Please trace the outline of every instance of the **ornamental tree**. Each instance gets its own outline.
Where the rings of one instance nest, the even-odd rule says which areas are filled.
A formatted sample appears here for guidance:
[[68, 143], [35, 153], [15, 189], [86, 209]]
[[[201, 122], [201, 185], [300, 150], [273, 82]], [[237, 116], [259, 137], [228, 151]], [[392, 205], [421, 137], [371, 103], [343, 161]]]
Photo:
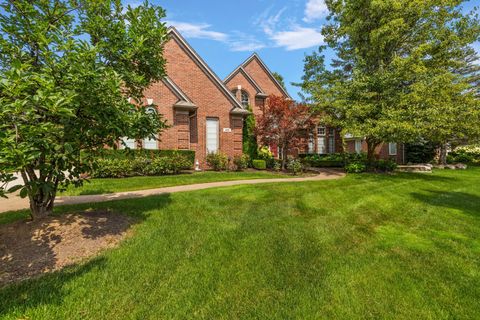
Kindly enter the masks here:
[[285, 170], [286, 161], [288, 152], [292, 146], [299, 147], [306, 143], [305, 138], [306, 132], [312, 129], [314, 125], [314, 120], [310, 108], [305, 105], [296, 103], [292, 100], [277, 96], [270, 95], [262, 109], [262, 114], [257, 117], [256, 133], [262, 143], [267, 146], [274, 145], [280, 147], [282, 151], [282, 169]]
[[[0, 15], [0, 194], [20, 190], [20, 196], [29, 198], [32, 219], [43, 218], [52, 212], [57, 191], [69, 184], [82, 185], [82, 173], [89, 172], [95, 164], [94, 153], [106, 146], [114, 148], [121, 137], [140, 139], [161, 131], [165, 124], [161, 117], [146, 113], [143, 107], [137, 107], [146, 86], [165, 77], [165, 63], [162, 44], [167, 40], [167, 29], [161, 19], [165, 16], [163, 8], [145, 2], [136, 8], [123, 8], [120, 0], [85, 1], [81, 0], [33, 1], [20, 0], [2, 2]], [[3, 183], [11, 179], [12, 172], [19, 172], [23, 180], [23, 185], [6, 190]]]
[[[476, 14], [464, 14], [461, 7], [463, 0], [385, 0], [381, 1], [363, 0], [326, 0], [330, 13], [329, 22], [322, 30], [327, 46], [334, 50], [336, 56], [330, 68], [325, 68], [323, 52], [326, 47], [321, 47], [319, 52], [305, 58], [305, 74], [300, 85], [305, 93], [307, 100], [324, 113], [332, 125], [339, 125], [347, 132], [357, 136], [366, 137], [369, 161], [373, 161], [375, 148], [382, 142], [397, 141], [406, 142], [416, 140], [424, 134], [438, 119], [440, 124], [443, 120], [437, 117], [440, 112], [438, 101], [427, 100], [420, 104], [408, 104], [415, 99], [412, 94], [421, 95], [419, 88], [414, 88], [415, 84], [431, 81], [431, 85], [438, 85], [439, 78], [430, 78], [425, 75], [437, 75], [454, 74], [465, 66], [466, 58], [471, 52], [470, 46], [478, 37], [480, 29]], [[459, 92], [457, 84], [464, 81], [456, 76], [456, 82], [450, 83], [446, 82], [448, 77], [440, 76], [445, 80], [443, 84], [449, 86], [448, 91]], [[451, 104], [450, 108], [460, 109], [474, 104]], [[419, 113], [428, 114], [428, 118], [416, 117]]]

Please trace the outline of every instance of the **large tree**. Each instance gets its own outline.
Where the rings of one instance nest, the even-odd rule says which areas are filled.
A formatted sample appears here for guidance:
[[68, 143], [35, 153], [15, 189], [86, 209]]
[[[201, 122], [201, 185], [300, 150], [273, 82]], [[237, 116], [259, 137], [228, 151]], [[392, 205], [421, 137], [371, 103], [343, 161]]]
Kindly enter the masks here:
[[[458, 92], [464, 79], [456, 77], [456, 81], [448, 83], [448, 77], [442, 75], [455, 73], [455, 69], [461, 69], [461, 63], [466, 61], [465, 57], [471, 43], [478, 38], [479, 26], [477, 16], [463, 14], [460, 5], [463, 0], [326, 0], [330, 12], [329, 23], [322, 29], [328, 46], [334, 50], [336, 56], [330, 69], [325, 67], [323, 51], [325, 47], [320, 48], [320, 52], [306, 57], [305, 64], [305, 74], [300, 84], [308, 99], [319, 109], [327, 114], [326, 119], [343, 127], [345, 131], [355, 135], [365, 137], [368, 147], [368, 158], [373, 161], [375, 148], [382, 142], [415, 140], [427, 131], [427, 126], [437, 120], [438, 103], [406, 104], [413, 99], [412, 94], [414, 84], [430, 79], [427, 74], [438, 74], [439, 78], [429, 80], [438, 84], [439, 79], [444, 79], [443, 85], [449, 86], [448, 91]], [[459, 110], [467, 106], [471, 108], [474, 103], [461, 104], [449, 105]], [[416, 116], [421, 111], [429, 115], [428, 119]], [[418, 86], [414, 95], [422, 95]], [[474, 110], [470, 109], [470, 113], [475, 114]]]
[[299, 147], [305, 142], [306, 133], [314, 127], [313, 114], [308, 106], [302, 104], [298, 104], [291, 100], [281, 97], [272, 95], [267, 98], [266, 105], [262, 107], [262, 114], [257, 117], [256, 133], [262, 143], [267, 146], [276, 146], [281, 148], [282, 152], [282, 169], [285, 169], [286, 165], [287, 156], [292, 146]]
[[[81, 174], [90, 171], [94, 163], [94, 152], [107, 146], [114, 147], [119, 139], [126, 136], [138, 139], [154, 134], [166, 126], [160, 116], [147, 113], [139, 103], [145, 88], [151, 83], [165, 77], [165, 61], [163, 57], [163, 45], [167, 38], [167, 29], [161, 20], [164, 16], [164, 9], [146, 2], [135, 8], [123, 8], [120, 0], [99, 0], [95, 1], [79, 0], [42, 0], [36, 1], [12, 0], [1, 3], [0, 19], [0, 182], [10, 179], [10, 172], [20, 172], [24, 184], [8, 191], [20, 190], [20, 195], [29, 198], [32, 218], [42, 218], [52, 212], [57, 191], [70, 183], [82, 184]], [[4, 187], [0, 187], [0, 196], [5, 192]]]

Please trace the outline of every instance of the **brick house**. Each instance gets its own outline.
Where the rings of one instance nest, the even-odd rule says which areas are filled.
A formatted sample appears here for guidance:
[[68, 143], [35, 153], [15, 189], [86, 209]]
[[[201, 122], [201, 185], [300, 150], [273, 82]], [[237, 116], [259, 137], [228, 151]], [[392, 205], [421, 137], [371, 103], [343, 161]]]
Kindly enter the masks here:
[[[125, 144], [132, 149], [192, 150], [201, 168], [206, 168], [206, 155], [211, 152], [221, 152], [232, 158], [243, 153], [242, 133], [244, 118], [249, 112], [246, 107], [251, 105], [253, 113], [258, 116], [271, 94], [292, 99], [288, 93], [276, 79], [257, 53], [253, 54], [222, 81], [218, 77], [175, 28], [171, 27], [168, 32], [169, 39], [164, 46], [164, 56], [166, 60], [166, 77], [161, 81], [154, 83], [145, 91], [142, 103], [147, 106], [147, 111], [162, 114], [170, 126], [158, 137], [145, 139], [141, 141], [124, 138]], [[342, 140], [338, 129], [319, 125], [305, 137], [306, 148], [295, 148], [289, 151], [294, 155], [309, 153], [314, 154], [338, 153], [343, 151]], [[392, 157], [393, 146], [379, 147], [380, 156], [387, 158]], [[359, 152], [359, 147], [355, 141], [347, 141], [347, 152]], [[276, 157], [280, 154], [278, 148], [272, 146], [271, 150]], [[363, 144], [360, 150], [365, 150]]]
[[[262, 108], [265, 104], [268, 96], [272, 95], [281, 96], [288, 99], [292, 99], [288, 93], [275, 78], [272, 73], [257, 53], [254, 53], [234, 70], [231, 74], [227, 76], [224, 82], [227, 87], [237, 98], [245, 106], [250, 105], [254, 114], [257, 116], [262, 113]], [[290, 154], [295, 155], [309, 153], [326, 154], [331, 153], [342, 152], [342, 144], [338, 129], [323, 126], [318, 124], [305, 140], [307, 148], [295, 148], [289, 151]], [[278, 148], [271, 146], [271, 150], [276, 157], [280, 154]]]
[[143, 103], [148, 106], [147, 111], [162, 114], [171, 127], [164, 131], [158, 139], [148, 138], [138, 142], [127, 138], [123, 139], [129, 148], [192, 150], [196, 152], [196, 159], [201, 167], [205, 167], [206, 155], [210, 152], [221, 152], [231, 157], [242, 154], [242, 139], [243, 117], [249, 113], [224, 85], [218, 77], [175, 28], [169, 28], [169, 41], [164, 45], [164, 56], [167, 61], [166, 67], [167, 77], [161, 81], [152, 84], [144, 93]]

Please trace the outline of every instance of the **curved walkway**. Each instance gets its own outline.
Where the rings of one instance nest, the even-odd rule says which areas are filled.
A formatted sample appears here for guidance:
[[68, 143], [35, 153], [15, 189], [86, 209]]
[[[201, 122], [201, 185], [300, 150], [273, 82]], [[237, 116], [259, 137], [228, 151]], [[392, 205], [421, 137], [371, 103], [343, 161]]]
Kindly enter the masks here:
[[[116, 200], [131, 199], [172, 193], [183, 192], [230, 186], [243, 185], [250, 185], [268, 183], [281, 183], [296, 182], [315, 181], [339, 179], [345, 176], [345, 173], [335, 170], [324, 169], [319, 171], [318, 175], [310, 177], [288, 178], [262, 179], [243, 180], [216, 182], [168, 187], [135, 191], [113, 193], [109, 194], [73, 196], [58, 197], [55, 202], [56, 205], [68, 205], [104, 202]], [[21, 210], [29, 208], [28, 199], [22, 199], [17, 196], [13, 196], [8, 199], [0, 199], [0, 213], [3, 212]]]

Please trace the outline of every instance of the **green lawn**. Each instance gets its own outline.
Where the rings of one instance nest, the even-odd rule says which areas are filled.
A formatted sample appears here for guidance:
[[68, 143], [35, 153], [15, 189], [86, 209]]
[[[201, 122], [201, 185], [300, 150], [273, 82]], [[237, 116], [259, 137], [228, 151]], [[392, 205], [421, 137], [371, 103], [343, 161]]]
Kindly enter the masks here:
[[437, 171], [433, 174], [353, 175], [342, 180], [230, 187], [85, 206], [59, 208], [58, 213], [89, 208], [108, 208], [138, 217], [133, 236], [116, 249], [107, 252], [89, 262], [37, 279], [0, 289], [0, 318], [18, 319], [337, 319], [480, 319], [480, 167], [465, 171]]
[[173, 186], [212, 182], [251, 179], [280, 178], [291, 178], [292, 175], [276, 173], [265, 171], [226, 172], [203, 172], [166, 176], [144, 177], [135, 177], [119, 179], [93, 179], [85, 183], [83, 187], [77, 188], [71, 186], [64, 192], [60, 194], [67, 196], [86, 195], [101, 194], [117, 192], [141, 190]]

